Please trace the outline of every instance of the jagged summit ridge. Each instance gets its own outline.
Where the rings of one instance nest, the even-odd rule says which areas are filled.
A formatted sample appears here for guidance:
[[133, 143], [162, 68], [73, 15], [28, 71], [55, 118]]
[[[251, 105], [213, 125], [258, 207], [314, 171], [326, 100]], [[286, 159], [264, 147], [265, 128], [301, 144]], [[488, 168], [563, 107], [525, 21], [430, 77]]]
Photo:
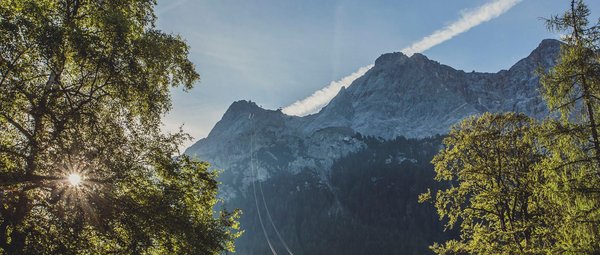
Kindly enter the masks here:
[[[323, 170], [325, 174], [335, 159], [366, 146], [351, 135], [356, 133], [389, 139], [399, 136], [419, 138], [446, 133], [451, 125], [470, 115], [486, 112], [518, 111], [540, 119], [548, 113], [539, 92], [539, 78], [535, 71], [540, 68], [548, 69], [556, 63], [561, 43], [556, 40], [544, 40], [526, 57], [507, 70], [502, 70], [496, 73], [465, 72], [429, 59], [423, 54], [415, 54], [409, 57], [401, 53], [382, 54], [375, 62], [374, 67], [348, 87], [343, 89], [318, 113], [302, 117], [284, 115], [281, 111], [263, 109], [252, 102], [243, 100], [234, 102], [206, 138], [202, 139], [186, 150], [186, 154], [193, 155], [210, 162], [217, 168], [225, 170], [222, 177], [224, 189], [230, 189], [229, 195], [238, 194], [255, 178], [268, 178], [271, 173], [278, 171], [299, 172], [306, 168]], [[249, 174], [249, 161], [251, 148], [257, 154], [259, 177]], [[251, 136], [254, 140], [254, 147], [250, 148]]]
[[[225, 208], [241, 208], [244, 212], [240, 221], [250, 236], [262, 237], [257, 222], [257, 204], [269, 209], [286, 240], [314, 240], [300, 238], [307, 228], [305, 222], [319, 222], [317, 229], [325, 229], [329, 220], [337, 232], [339, 222], [353, 222], [350, 228], [364, 234], [360, 226], [367, 220], [353, 204], [390, 198], [385, 204], [409, 196], [412, 202], [419, 192], [420, 177], [430, 181], [434, 173], [429, 161], [439, 147], [440, 137], [421, 140], [391, 139], [399, 135], [418, 138], [446, 133], [451, 125], [470, 115], [484, 112], [517, 111], [540, 118], [548, 113], [538, 91], [539, 81], [535, 70], [554, 66], [560, 49], [560, 43], [555, 40], [545, 40], [527, 56], [508, 69], [493, 73], [465, 72], [429, 59], [423, 54], [415, 54], [409, 57], [401, 53], [381, 54], [372, 68], [348, 87], [343, 89], [318, 113], [302, 117], [289, 116], [278, 110], [267, 110], [250, 101], [242, 100], [233, 103], [207, 137], [187, 149], [185, 153], [210, 162], [213, 167], [221, 170], [219, 196]], [[387, 229], [402, 229], [398, 233], [410, 232], [405, 226], [415, 225], [415, 229], [423, 229], [423, 224], [410, 215], [423, 215], [408, 203], [401, 203], [391, 215], [410, 225], [395, 225], [378, 219], [385, 227], [375, 229], [378, 233]], [[258, 238], [248, 238], [240, 251], [254, 251]], [[256, 186], [266, 189], [261, 202], [252, 189]], [[300, 216], [294, 214], [299, 208], [304, 212], [307, 207], [311, 213]], [[361, 202], [355, 192], [380, 195], [365, 196]], [[368, 207], [388, 212], [388, 207], [369, 205]], [[323, 218], [315, 217], [315, 212], [323, 212]], [[385, 141], [364, 135], [390, 139]], [[437, 216], [432, 212], [431, 220]]]
[[[327, 125], [337, 123], [347, 126], [363, 134], [392, 138], [399, 135], [410, 137], [422, 137], [446, 133], [450, 126], [466, 116], [486, 112], [517, 111], [526, 113], [536, 117], [541, 117], [546, 114], [545, 106], [539, 95], [536, 68], [541, 67], [546, 69], [554, 65], [560, 49], [560, 41], [550, 39], [542, 41], [532, 53], [509, 69], [495, 73], [464, 72], [431, 60], [419, 53], [409, 57], [401, 53], [385, 54], [378, 58], [374, 67], [363, 76], [355, 81], [344, 93], [344, 97], [351, 97], [350, 100], [334, 100], [323, 110], [315, 121], [308, 126], [313, 131], [324, 125], [320, 120], [326, 120]], [[331, 111], [326, 108], [347, 109], [346, 112], [352, 112], [352, 116], [344, 115], [340, 116], [336, 111]]]

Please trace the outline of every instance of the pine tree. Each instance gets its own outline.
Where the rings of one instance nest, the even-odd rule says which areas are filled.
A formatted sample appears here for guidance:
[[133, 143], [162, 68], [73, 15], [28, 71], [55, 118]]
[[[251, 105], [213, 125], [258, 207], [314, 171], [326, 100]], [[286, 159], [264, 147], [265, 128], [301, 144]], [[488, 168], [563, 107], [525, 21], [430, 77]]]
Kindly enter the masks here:
[[561, 16], [555, 16], [547, 20], [548, 29], [565, 33], [559, 61], [554, 68], [541, 77], [543, 95], [551, 111], [560, 113], [561, 120], [547, 119], [542, 137], [549, 156], [539, 165], [545, 174], [546, 184], [544, 191], [549, 202], [548, 207], [554, 209], [548, 216], [548, 226], [553, 226], [551, 232], [555, 234], [556, 243], [553, 252], [563, 254], [600, 254], [600, 191], [600, 142], [598, 132], [600, 113], [600, 23], [589, 26], [588, 18], [590, 11], [582, 1], [572, 0], [569, 10]]

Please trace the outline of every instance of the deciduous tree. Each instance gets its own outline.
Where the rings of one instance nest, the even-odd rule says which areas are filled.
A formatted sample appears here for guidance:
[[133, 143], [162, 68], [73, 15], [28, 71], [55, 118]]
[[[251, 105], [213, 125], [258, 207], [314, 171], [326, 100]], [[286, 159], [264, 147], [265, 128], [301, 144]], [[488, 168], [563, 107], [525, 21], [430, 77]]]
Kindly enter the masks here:
[[[536, 121], [522, 114], [511, 113], [499, 114], [487, 114], [471, 117], [454, 126], [444, 141], [444, 148], [432, 161], [435, 166], [436, 180], [453, 183], [450, 188], [437, 191], [435, 195], [435, 205], [441, 218], [446, 219], [448, 228], [460, 226], [460, 239], [447, 241], [443, 244], [435, 244], [430, 248], [438, 254], [541, 254], [552, 243], [543, 227], [546, 210], [540, 192], [542, 173], [535, 165], [543, 158], [536, 140]], [[428, 200], [432, 193], [427, 193], [420, 196], [421, 201]]]
[[[237, 236], [235, 214], [224, 212], [215, 217], [213, 209], [217, 184], [207, 165], [178, 155], [177, 147], [186, 136], [180, 133], [167, 135], [160, 132], [161, 118], [170, 108], [170, 89], [179, 86], [189, 89], [199, 77], [188, 57], [188, 47], [180, 37], [163, 33], [155, 28], [154, 0], [3, 0], [0, 5], [0, 249], [4, 254], [216, 254], [232, 247], [232, 239]], [[74, 182], [67, 181], [70, 174]]]

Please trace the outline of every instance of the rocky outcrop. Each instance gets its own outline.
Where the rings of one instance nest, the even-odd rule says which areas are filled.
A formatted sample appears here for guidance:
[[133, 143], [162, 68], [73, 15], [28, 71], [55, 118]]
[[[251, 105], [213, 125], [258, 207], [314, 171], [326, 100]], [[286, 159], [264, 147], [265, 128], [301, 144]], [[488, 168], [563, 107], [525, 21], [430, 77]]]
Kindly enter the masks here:
[[[235, 196], [246, 190], [251, 180], [264, 180], [277, 171], [299, 172], [305, 169], [317, 170], [326, 180], [327, 172], [334, 160], [365, 146], [362, 142], [354, 138], [355, 133], [389, 139], [399, 136], [419, 138], [446, 133], [451, 125], [470, 115], [486, 112], [519, 111], [540, 119], [548, 112], [538, 90], [539, 80], [536, 72], [537, 68], [548, 69], [555, 64], [560, 48], [560, 41], [545, 40], [527, 57], [521, 60], [509, 69], [493, 73], [464, 72], [429, 59], [420, 53], [409, 57], [401, 53], [384, 54], [377, 59], [373, 68], [356, 80], [347, 88], [343, 88], [331, 102], [318, 113], [304, 117], [288, 116], [278, 110], [266, 110], [249, 101], [234, 102], [206, 138], [202, 139], [186, 150], [186, 154], [196, 156], [211, 163], [214, 167], [224, 170], [221, 177], [225, 197]], [[255, 158], [253, 163], [258, 173], [252, 174], [250, 158], [252, 152]]]

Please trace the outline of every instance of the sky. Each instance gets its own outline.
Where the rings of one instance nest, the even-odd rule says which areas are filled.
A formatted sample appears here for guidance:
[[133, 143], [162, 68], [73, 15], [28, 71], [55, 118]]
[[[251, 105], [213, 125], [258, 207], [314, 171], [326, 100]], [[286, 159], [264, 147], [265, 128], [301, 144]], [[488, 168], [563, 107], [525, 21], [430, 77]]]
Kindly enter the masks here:
[[[157, 27], [165, 32], [181, 35], [190, 46], [190, 57], [202, 78], [191, 91], [185, 92], [181, 89], [173, 89], [173, 108], [164, 120], [166, 131], [177, 131], [183, 124], [183, 130], [193, 136], [195, 141], [206, 136], [233, 101], [250, 100], [267, 109], [285, 108], [328, 86], [333, 81], [339, 81], [373, 63], [380, 54], [402, 51], [410, 54], [414, 48], [433, 60], [466, 71], [495, 72], [505, 69], [525, 57], [545, 38], [558, 38], [558, 34], [547, 32], [543, 19], [564, 12], [570, 1], [562, 0], [383, 0], [183, 0], [158, 0], [157, 13]], [[472, 17], [465, 22], [475, 22], [472, 27], [427, 47], [412, 47], [440, 31], [464, 28], [464, 23], [458, 28], [452, 27], [491, 2], [502, 2], [509, 7], [483, 22]], [[592, 12], [591, 19], [597, 19], [600, 13], [600, 3], [587, 1]]]

